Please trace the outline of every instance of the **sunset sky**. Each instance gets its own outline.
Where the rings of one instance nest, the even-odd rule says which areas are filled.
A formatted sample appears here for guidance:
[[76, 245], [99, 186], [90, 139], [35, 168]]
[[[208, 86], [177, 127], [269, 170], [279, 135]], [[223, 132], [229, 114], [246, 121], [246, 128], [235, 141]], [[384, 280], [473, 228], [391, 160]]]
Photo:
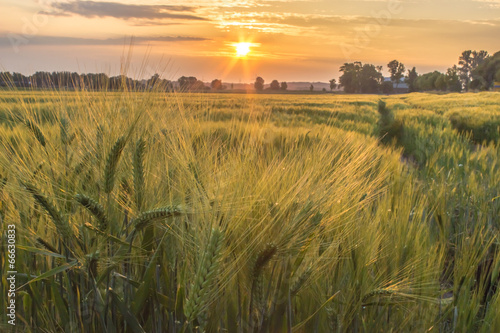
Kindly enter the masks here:
[[[118, 75], [126, 57], [131, 53], [131, 65], [127, 75], [135, 77], [149, 77], [157, 71], [166, 79], [176, 79], [181, 75], [194, 76], [205, 81], [219, 78], [226, 82], [253, 82], [256, 76], [261, 76], [268, 82], [274, 79], [281, 81], [326, 81], [339, 76], [339, 68], [344, 62], [361, 61], [385, 66], [395, 58], [410, 68], [416, 66], [418, 73], [425, 73], [436, 69], [442, 71], [457, 63], [460, 53], [467, 49], [487, 51], [491, 54], [500, 50], [500, 0], [263, 0], [210, 1], [199, 0], [143, 1], [139, 0], [97, 1], [1, 0], [0, 5], [0, 69], [28, 74], [38, 70], [47, 71], [105, 72], [111, 75]], [[245, 43], [246, 56], [237, 43]], [[133, 49], [129, 52], [130, 40], [132, 36]]]

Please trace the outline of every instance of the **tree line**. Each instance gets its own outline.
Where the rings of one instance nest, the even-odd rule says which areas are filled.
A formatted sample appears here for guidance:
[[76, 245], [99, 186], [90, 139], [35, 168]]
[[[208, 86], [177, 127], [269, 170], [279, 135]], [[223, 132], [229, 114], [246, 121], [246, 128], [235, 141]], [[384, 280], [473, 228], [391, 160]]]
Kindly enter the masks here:
[[[500, 81], [500, 51], [491, 56], [485, 50], [477, 51], [467, 50], [460, 54], [458, 64], [447, 69], [446, 74], [438, 71], [419, 75], [414, 67], [406, 72], [405, 65], [397, 60], [390, 61], [387, 65], [390, 76], [390, 81], [385, 81], [382, 72], [383, 67], [360, 62], [346, 63], [340, 67], [341, 75], [339, 79], [339, 86], [343, 88], [346, 93], [392, 93], [402, 83], [406, 83], [409, 92], [426, 91], [444, 91], [455, 92], [475, 90], [490, 90], [496, 81]], [[334, 78], [331, 82], [331, 87], [336, 85]]]
[[[474, 90], [486, 90], [491, 89], [496, 81], [500, 81], [500, 51], [491, 56], [485, 51], [477, 51], [467, 50], [460, 54], [458, 64], [447, 69], [446, 74], [436, 71], [424, 74], [418, 74], [415, 67], [407, 70], [404, 64], [395, 59], [386, 65], [390, 74], [390, 81], [386, 81], [382, 73], [383, 67], [359, 62], [345, 63], [340, 68], [341, 75], [338, 84], [335, 78], [330, 81], [330, 91], [340, 87], [347, 93], [391, 93], [398, 90], [402, 83], [406, 83], [408, 92], [427, 91], [433, 90], [455, 92]], [[157, 74], [146, 80], [135, 80], [124, 75], [110, 76], [103, 73], [97, 73], [79, 74], [75, 72], [43, 72], [39, 71], [28, 77], [20, 73], [0, 72], [0, 86], [11, 86], [22, 88], [90, 89], [95, 90], [121, 90], [125, 89], [134, 90], [187, 91], [219, 91], [227, 89], [220, 79], [213, 79], [209, 86], [194, 76], [182, 76], [176, 81], [163, 79]], [[288, 89], [288, 84], [274, 79], [267, 89], [273, 91], [284, 91]], [[254, 90], [263, 92], [265, 80], [259, 76], [254, 83]], [[314, 90], [313, 84], [309, 90]]]

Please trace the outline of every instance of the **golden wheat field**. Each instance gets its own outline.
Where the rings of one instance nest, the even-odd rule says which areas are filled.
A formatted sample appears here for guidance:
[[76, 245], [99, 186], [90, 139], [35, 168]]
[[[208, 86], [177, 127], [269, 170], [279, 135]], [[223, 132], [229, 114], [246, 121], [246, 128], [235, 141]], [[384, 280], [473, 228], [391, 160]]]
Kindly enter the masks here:
[[[0, 261], [2, 275], [0, 313], [9, 314], [7, 295], [14, 275], [17, 324], [17, 332], [489, 332], [500, 331], [500, 252], [499, 239], [500, 215], [500, 93], [377, 95], [259, 95], [164, 93], [156, 92], [26, 91], [0, 90], [0, 211], [2, 242]], [[9, 317], [2, 315], [0, 331], [10, 331]], [[15, 257], [8, 245], [15, 242]]]

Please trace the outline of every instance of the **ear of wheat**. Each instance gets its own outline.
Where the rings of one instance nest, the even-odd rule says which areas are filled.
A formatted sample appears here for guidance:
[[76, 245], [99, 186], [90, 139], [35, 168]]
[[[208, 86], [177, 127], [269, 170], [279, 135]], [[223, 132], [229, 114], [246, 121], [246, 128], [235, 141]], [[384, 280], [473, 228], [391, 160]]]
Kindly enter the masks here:
[[24, 122], [24, 123], [27, 127], [33, 134], [39, 143], [44, 147], [46, 146], [46, 141], [45, 137], [40, 129], [33, 121], [26, 119]]
[[103, 231], [107, 230], [108, 224], [108, 220], [105, 212], [103, 207], [98, 202], [91, 198], [85, 195], [81, 194], [77, 194], [74, 198], [78, 202], [85, 208], [98, 220], [99, 224], [98, 226], [99, 230]]
[[35, 200], [44, 208], [47, 213], [51, 218], [58, 231], [62, 236], [65, 241], [69, 241], [72, 237], [73, 233], [68, 222], [64, 219], [62, 215], [57, 209], [52, 202], [51, 202], [32, 184], [28, 182], [22, 182], [22, 184], [26, 189], [27, 191], [31, 193]]
[[108, 194], [112, 192], [114, 185], [116, 177], [116, 170], [121, 156], [124, 148], [126, 144], [126, 136], [121, 136], [123, 137], [118, 138], [111, 150], [108, 156], [106, 163], [104, 175], [104, 192]]
[[136, 218], [132, 221], [135, 225], [135, 229], [139, 231], [146, 227], [156, 220], [167, 218], [169, 217], [181, 215], [184, 211], [179, 207], [165, 207], [163, 208], [159, 208], [154, 210], [148, 211], [142, 213]]
[[194, 284], [192, 288], [184, 309], [186, 317], [188, 323], [197, 318], [200, 313], [208, 302], [209, 292], [215, 277], [219, 264], [219, 260], [224, 238], [222, 232], [217, 229], [212, 229], [210, 240], [201, 261], [196, 275]]

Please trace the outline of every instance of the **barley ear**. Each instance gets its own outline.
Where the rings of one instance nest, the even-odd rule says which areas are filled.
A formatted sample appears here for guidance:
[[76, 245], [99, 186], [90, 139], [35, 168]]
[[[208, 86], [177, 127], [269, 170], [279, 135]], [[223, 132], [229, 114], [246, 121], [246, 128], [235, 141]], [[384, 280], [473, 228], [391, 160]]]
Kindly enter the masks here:
[[65, 220], [61, 214], [51, 202], [32, 184], [28, 182], [22, 182], [22, 184], [26, 189], [27, 191], [31, 193], [34, 198], [46, 211], [51, 218], [58, 231], [63, 237], [66, 241], [71, 239], [72, 233], [69, 223]]
[[103, 207], [98, 202], [87, 196], [82, 194], [78, 194], [73, 198], [78, 202], [85, 208], [97, 219], [99, 223], [98, 228], [101, 232], [107, 230], [108, 224], [108, 220], [105, 212]]
[[192, 287], [189, 297], [185, 304], [184, 311], [188, 323], [192, 321], [198, 317], [207, 303], [212, 285], [215, 279], [215, 275], [218, 269], [220, 261], [220, 255], [224, 239], [223, 234], [220, 230], [212, 229], [208, 246], [200, 262], [193, 286]]
[[253, 266], [252, 275], [252, 279], [254, 280], [258, 278], [261, 274], [264, 268], [269, 262], [272, 258], [277, 252], [277, 246], [274, 244], [270, 243], [266, 245], [264, 249], [259, 252]]
[[126, 137], [122, 136], [122, 137], [118, 138], [108, 155], [104, 172], [104, 192], [108, 194], [112, 192], [114, 186], [116, 175], [116, 170], [122, 153], [126, 143]]
[[36, 239], [38, 243], [39, 243], [48, 250], [55, 253], [59, 253], [59, 251], [49, 243], [40, 237], [39, 237]]
[[179, 207], [163, 207], [165, 208], [154, 209], [156, 210], [147, 211], [142, 213], [133, 220], [133, 222], [135, 225], [135, 229], [139, 231], [148, 226], [156, 220], [167, 218], [169, 217], [181, 215], [184, 211]]
[[46, 146], [46, 141], [45, 137], [40, 129], [35, 123], [30, 120], [26, 119], [24, 122], [24, 123], [33, 134], [39, 143], [44, 147]]
[[265, 267], [271, 260], [277, 252], [277, 245], [270, 243], [265, 246], [265, 248], [259, 252], [254, 262], [252, 271], [251, 280], [252, 281], [250, 295], [249, 318], [249, 322], [251, 329], [250, 331], [253, 331], [253, 327], [257, 325], [258, 318], [254, 314], [255, 309], [259, 309], [262, 308], [262, 301], [261, 299], [263, 294], [262, 285], [262, 280], [261, 276], [263, 271]]
[[312, 273], [312, 271], [311, 267], [308, 267], [302, 274], [293, 280], [292, 281], [290, 289], [290, 293], [291, 297], [295, 296], [310, 277]]
[[66, 118], [61, 118], [60, 121], [60, 132], [61, 142], [64, 144], [68, 144], [69, 142], [69, 126], [68, 122]]

